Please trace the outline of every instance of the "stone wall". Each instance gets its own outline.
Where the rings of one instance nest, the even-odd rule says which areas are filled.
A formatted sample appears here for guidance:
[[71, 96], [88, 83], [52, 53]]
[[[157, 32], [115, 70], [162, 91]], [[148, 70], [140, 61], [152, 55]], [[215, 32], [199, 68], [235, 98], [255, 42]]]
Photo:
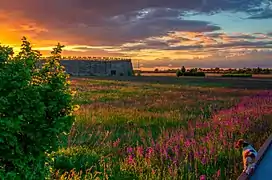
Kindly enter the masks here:
[[61, 63], [65, 68], [67, 73], [74, 76], [131, 76], [133, 73], [133, 69], [132, 65], [131, 60], [115, 60], [111, 61], [107, 60], [66, 60], [64, 59], [60, 61]]

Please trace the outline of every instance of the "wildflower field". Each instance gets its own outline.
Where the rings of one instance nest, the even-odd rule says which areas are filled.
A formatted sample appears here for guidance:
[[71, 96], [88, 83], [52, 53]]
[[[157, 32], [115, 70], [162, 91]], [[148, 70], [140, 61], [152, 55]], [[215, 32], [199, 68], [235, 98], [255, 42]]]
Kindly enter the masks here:
[[244, 138], [252, 142], [258, 150], [272, 131], [272, 90], [245, 90], [212, 84], [196, 84], [190, 85], [178, 83], [168, 84], [141, 82], [126, 82], [110, 80], [99, 80], [88, 78], [72, 78], [71, 84], [76, 93], [76, 102], [80, 107], [76, 114], [76, 121], [71, 130], [68, 137], [59, 139], [62, 145], [58, 151], [51, 154], [52, 162], [52, 178], [57, 179], [114, 179], [118, 180], [149, 179], [236, 179], [242, 171], [242, 161], [241, 152], [234, 148], [234, 142], [239, 138]]

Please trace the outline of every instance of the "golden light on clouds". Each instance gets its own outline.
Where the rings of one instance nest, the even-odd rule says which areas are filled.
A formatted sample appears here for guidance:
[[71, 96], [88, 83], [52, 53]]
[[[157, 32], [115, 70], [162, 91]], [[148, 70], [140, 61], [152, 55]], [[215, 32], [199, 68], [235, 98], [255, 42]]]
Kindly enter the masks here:
[[[235, 58], [240, 59], [248, 57], [254, 47], [252, 44], [249, 48], [241, 47], [234, 43], [248, 42], [261, 40], [271, 41], [272, 37], [263, 34], [255, 35], [260, 37], [260, 39], [235, 38], [234, 36], [238, 36], [242, 37], [251, 36], [251, 34], [241, 33], [235, 33], [229, 34], [222, 32], [218, 33], [210, 32], [208, 33], [179, 31], [167, 33], [166, 35], [146, 37], [139, 40], [126, 41], [126, 38], [122, 39], [123, 43], [117, 42], [116, 44], [104, 45], [102, 43], [99, 45], [94, 45], [93, 41], [100, 43], [99, 39], [91, 33], [95, 31], [89, 31], [88, 27], [81, 24], [78, 28], [64, 29], [60, 26], [47, 27], [43, 23], [24, 17], [22, 13], [18, 11], [10, 12], [0, 11], [0, 43], [14, 47], [15, 53], [20, 49], [21, 39], [24, 35], [30, 41], [34, 49], [39, 50], [44, 56], [48, 56], [58, 42], [65, 45], [63, 56], [96, 56], [119, 57], [126, 57], [134, 59], [139, 59], [156, 63], [158, 60], [162, 61], [171, 59], [176, 60], [196, 61], [200, 59], [209, 60], [216, 60], [222, 57], [222, 59], [229, 58]], [[81, 29], [85, 34], [81, 37], [80, 31], [76, 31]], [[272, 56], [268, 54], [265, 58]], [[261, 47], [261, 44], [257, 46]]]
[[21, 44], [21, 40], [23, 36], [26, 36], [27, 38], [35, 48], [43, 50], [47, 50], [51, 48], [58, 43], [58, 40], [49, 40], [39, 36], [39, 33], [46, 32], [50, 31], [49, 30], [41, 25], [40, 25], [32, 20], [24, 17], [22, 13], [18, 12], [8, 13], [10, 12], [0, 11], [0, 22], [1, 20], [0, 29], [0, 43], [14, 47], [15, 47], [16, 52], [17, 51]]

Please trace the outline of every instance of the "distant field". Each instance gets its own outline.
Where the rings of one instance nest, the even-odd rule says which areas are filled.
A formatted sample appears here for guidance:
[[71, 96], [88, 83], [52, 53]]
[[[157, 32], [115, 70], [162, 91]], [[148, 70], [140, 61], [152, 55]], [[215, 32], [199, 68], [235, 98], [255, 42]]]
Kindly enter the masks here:
[[191, 85], [191, 86], [212, 87], [218, 87], [246, 89], [272, 89], [272, 79], [266, 78], [240, 78], [234, 77], [236, 78], [228, 77], [217, 77], [213, 76], [201, 77], [188, 77], [190, 76], [185, 77], [163, 76], [145, 76], [125, 77], [121, 77], [115, 76], [117, 77], [92, 77], [93, 79], [100, 80], [114, 80], [124, 82], [130, 82], [134, 83], [137, 82], [148, 83], [167, 84], [171, 85], [174, 84], [186, 86]]
[[[176, 76], [176, 73], [143, 73], [140, 75], [145, 76]], [[253, 77], [260, 78], [272, 78], [272, 74], [254, 74]], [[206, 76], [211, 77], [219, 77], [223, 74], [211, 73], [206, 73]]]
[[76, 114], [76, 121], [70, 132], [68, 139], [62, 139], [63, 148], [53, 154], [55, 160], [53, 172], [53, 179], [93, 179], [97, 178], [106, 179], [173, 179], [198, 179], [201, 175], [211, 179], [236, 179], [242, 170], [241, 153], [233, 148], [233, 144], [236, 139], [243, 137], [248, 138], [258, 149], [272, 131], [272, 94], [271, 90], [266, 91], [255, 88], [241, 90], [241, 87], [236, 88], [230, 84], [215, 82], [204, 81], [200, 79], [188, 79], [181, 81], [174, 78], [165, 78], [135, 77], [131, 79], [101, 79], [95, 78], [72, 78], [73, 89], [77, 91], [76, 101], [81, 107]]

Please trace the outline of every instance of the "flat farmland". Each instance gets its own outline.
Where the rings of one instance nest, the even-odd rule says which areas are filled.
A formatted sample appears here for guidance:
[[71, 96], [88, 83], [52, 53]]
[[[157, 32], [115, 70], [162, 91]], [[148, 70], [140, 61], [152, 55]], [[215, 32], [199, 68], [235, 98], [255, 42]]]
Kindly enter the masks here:
[[242, 171], [241, 151], [234, 149], [234, 142], [239, 138], [247, 138], [258, 149], [272, 132], [272, 99], [272, 80], [258, 80], [203, 78], [144, 77], [115, 77], [71, 78], [71, 84], [76, 93], [75, 101], [80, 107], [76, 114], [76, 120], [67, 138], [59, 138], [63, 146], [51, 156], [55, 159], [52, 171], [52, 178], [59, 179], [198, 179], [202, 178], [211, 179], [236, 179]]
[[158, 76], [146, 76], [124, 77], [94, 77], [95, 79], [100, 80], [113, 80], [125, 82], [143, 82], [150, 83], [169, 84], [189, 86], [221, 87], [229, 88], [248, 89], [272, 89], [272, 78], [264, 78], [256, 77], [250, 78], [228, 77], [218, 77], [214, 76], [198, 77], [183, 77], [168, 76], [160, 75], [162, 76], [156, 75]]

